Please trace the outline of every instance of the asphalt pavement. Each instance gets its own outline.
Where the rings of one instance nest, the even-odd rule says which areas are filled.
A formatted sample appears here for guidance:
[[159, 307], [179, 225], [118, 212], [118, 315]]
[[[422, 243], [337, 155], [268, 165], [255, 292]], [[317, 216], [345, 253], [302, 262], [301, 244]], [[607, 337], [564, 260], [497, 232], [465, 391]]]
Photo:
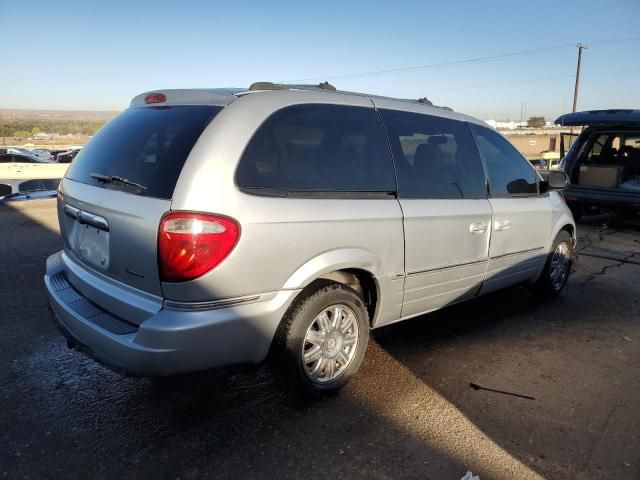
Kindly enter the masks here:
[[[61, 248], [54, 199], [0, 205], [0, 478], [17, 479], [125, 479], [278, 478], [459, 479], [469, 470], [483, 479], [520, 478], [640, 479], [640, 227], [607, 227], [596, 217], [579, 226], [578, 258], [568, 288], [558, 300], [543, 300], [522, 286], [375, 331], [360, 372], [338, 396], [310, 402], [278, 384], [267, 365], [234, 367], [164, 379], [125, 378], [70, 350], [50, 320], [42, 280], [45, 258]], [[497, 391], [470, 388], [470, 383]]]

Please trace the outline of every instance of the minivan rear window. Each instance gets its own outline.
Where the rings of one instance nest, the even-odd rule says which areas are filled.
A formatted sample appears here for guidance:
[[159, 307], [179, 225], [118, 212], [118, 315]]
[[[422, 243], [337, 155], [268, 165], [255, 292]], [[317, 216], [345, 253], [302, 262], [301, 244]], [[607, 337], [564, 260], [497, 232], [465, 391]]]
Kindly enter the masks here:
[[[139, 195], [165, 199], [170, 199], [183, 166], [192, 148], [206, 126], [222, 108], [217, 106], [163, 106], [155, 107], [132, 108], [124, 111], [102, 127], [76, 157], [67, 172], [66, 177], [72, 180], [103, 188], [120, 190]], [[129, 182], [113, 181], [104, 181], [109, 177], [118, 177]]]

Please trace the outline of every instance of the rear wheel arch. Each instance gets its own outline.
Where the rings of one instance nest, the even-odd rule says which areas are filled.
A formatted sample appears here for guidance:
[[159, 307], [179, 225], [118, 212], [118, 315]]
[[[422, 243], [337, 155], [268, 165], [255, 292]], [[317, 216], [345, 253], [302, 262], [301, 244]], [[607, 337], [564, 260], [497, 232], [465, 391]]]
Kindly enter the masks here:
[[283, 289], [294, 289], [300, 291], [292, 303], [292, 307], [301, 296], [305, 294], [314, 283], [320, 281], [329, 281], [345, 285], [354, 290], [361, 298], [367, 309], [372, 326], [375, 322], [375, 315], [379, 313], [379, 306], [381, 298], [381, 288], [376, 278], [382, 268], [381, 260], [370, 251], [358, 248], [330, 250], [310, 259], [299, 267], [287, 280], [283, 285]]
[[318, 278], [332, 281], [346, 285], [358, 293], [362, 299], [368, 312], [369, 316], [370, 326], [373, 326], [376, 312], [377, 314], [380, 293], [379, 292], [379, 286], [372, 273], [366, 270], [357, 268], [351, 269], [342, 269], [322, 274]]
[[[375, 320], [375, 315], [379, 312], [380, 290], [379, 285], [374, 276], [370, 271], [360, 268], [345, 268], [322, 273], [317, 275], [314, 279], [309, 280], [293, 299], [288, 308], [287, 312], [295, 308], [303, 300], [308, 296], [309, 292], [317, 289], [319, 284], [336, 283], [347, 286], [358, 294], [362, 301], [367, 311], [369, 318], [369, 327], [373, 327]], [[279, 328], [283, 325], [281, 320]], [[286, 313], [282, 318], [286, 317]]]

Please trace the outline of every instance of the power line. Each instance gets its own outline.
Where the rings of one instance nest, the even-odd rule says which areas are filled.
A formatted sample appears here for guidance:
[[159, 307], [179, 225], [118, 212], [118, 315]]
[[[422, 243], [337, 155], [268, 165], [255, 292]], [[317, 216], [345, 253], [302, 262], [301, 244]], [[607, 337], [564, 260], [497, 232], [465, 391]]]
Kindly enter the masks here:
[[558, 79], [562, 79], [571, 78], [575, 77], [574, 73], [569, 75], [553, 76], [524, 80], [519, 80], [503, 82], [479, 84], [459, 86], [455, 87], [450, 87], [435, 89], [429, 89], [430, 92], [442, 91], [457, 90], [472, 88], [478, 88], [507, 85], [527, 83], [532, 83], [549, 80]]
[[394, 73], [403, 73], [428, 69], [437, 68], [474, 63], [479, 63], [513, 57], [533, 54], [561, 49], [574, 46], [574, 44], [565, 44], [551, 47], [514, 52], [484, 57], [479, 57], [455, 61], [399, 68], [383, 70], [364, 72], [329, 76], [315, 77], [293, 80], [288, 80], [284, 83], [290, 83], [312, 81], [327, 79], [327, 80], [358, 77]]
[[[455, 61], [413, 66], [391, 69], [335, 75], [312, 77], [307, 78], [283, 81], [283, 83], [294, 83], [351, 78], [398, 73], [405, 73], [417, 71], [469, 64], [482, 63], [492, 61], [553, 51], [576, 46], [573, 42], [544, 48], [525, 50], [483, 57], [477, 57]], [[593, 44], [612, 43], [616, 42], [635, 41], [640, 40], [640, 37], [632, 37], [623, 39], [613, 39], [593, 41], [588, 43]]]
[[619, 42], [634, 41], [639, 41], [640, 37], [628, 37], [630, 38], [618, 39], [597, 40], [593, 41], [587, 42], [584, 43], [592, 44], [613, 43]]

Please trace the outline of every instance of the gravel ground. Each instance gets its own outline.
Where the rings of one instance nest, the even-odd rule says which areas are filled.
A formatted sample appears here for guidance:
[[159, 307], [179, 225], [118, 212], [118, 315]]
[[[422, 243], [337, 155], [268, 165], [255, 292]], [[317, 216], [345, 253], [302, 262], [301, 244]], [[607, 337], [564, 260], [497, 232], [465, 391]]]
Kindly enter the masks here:
[[[622, 230], [600, 229], [597, 219], [579, 226], [579, 255], [569, 286], [561, 298], [552, 301], [542, 300], [523, 288], [515, 288], [376, 331], [359, 374], [337, 397], [311, 402], [279, 387], [267, 366], [230, 368], [166, 379], [125, 379], [69, 349], [51, 322], [42, 283], [45, 257], [60, 249], [54, 200], [0, 206], [0, 327], [0, 478], [169, 478], [301, 478], [460, 479], [468, 469], [486, 478], [640, 478], [640, 229], [629, 226]], [[470, 383], [534, 398], [530, 399], [470, 388]]]

